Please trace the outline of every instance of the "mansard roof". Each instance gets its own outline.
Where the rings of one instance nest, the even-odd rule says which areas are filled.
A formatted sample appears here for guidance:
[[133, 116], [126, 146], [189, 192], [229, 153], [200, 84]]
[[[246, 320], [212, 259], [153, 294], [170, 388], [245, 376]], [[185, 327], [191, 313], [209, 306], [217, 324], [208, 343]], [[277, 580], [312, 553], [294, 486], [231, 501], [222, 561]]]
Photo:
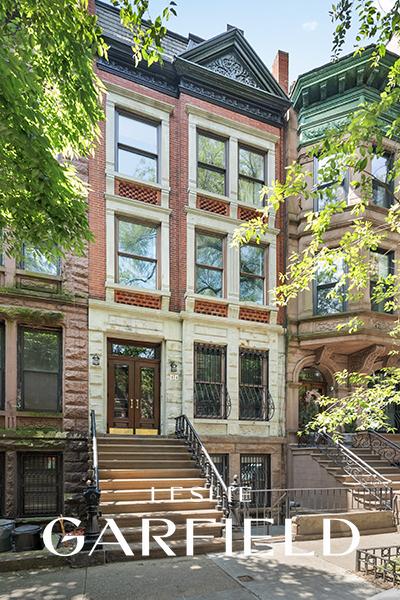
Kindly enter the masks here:
[[117, 9], [98, 0], [96, 4], [96, 13], [105, 38], [110, 47], [108, 61], [98, 60], [99, 67], [105, 70], [176, 97], [183, 92], [247, 115], [253, 118], [279, 126], [283, 125], [283, 116], [291, 104], [289, 98], [251, 46], [240, 29], [229, 26], [227, 31], [207, 40], [191, 34], [186, 37], [169, 31], [162, 42], [164, 64], [154, 64], [150, 68], [145, 65], [134, 66], [130, 45], [131, 41], [131, 33], [122, 26]]

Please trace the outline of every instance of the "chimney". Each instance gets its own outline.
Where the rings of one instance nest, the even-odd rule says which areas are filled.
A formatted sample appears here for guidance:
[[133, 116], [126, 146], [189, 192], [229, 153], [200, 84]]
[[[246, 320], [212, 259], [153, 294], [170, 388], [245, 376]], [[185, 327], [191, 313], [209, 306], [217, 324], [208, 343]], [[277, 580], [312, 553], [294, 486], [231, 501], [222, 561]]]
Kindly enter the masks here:
[[286, 51], [278, 50], [272, 66], [272, 73], [275, 78], [286, 93], [288, 93], [289, 83], [289, 55]]

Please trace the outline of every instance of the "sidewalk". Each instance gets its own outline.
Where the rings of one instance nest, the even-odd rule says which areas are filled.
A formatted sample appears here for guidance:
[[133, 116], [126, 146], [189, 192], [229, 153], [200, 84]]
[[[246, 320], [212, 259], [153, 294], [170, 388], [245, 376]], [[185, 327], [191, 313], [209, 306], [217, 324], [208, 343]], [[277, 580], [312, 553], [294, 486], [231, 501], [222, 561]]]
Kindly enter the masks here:
[[[203, 556], [192, 558], [176, 558], [118, 563], [84, 569], [73, 569], [67, 568], [4, 574], [0, 576], [0, 600], [126, 600], [134, 598], [141, 600], [319, 600], [369, 600], [380, 590], [350, 572], [352, 560], [328, 560], [318, 555], [321, 542], [303, 542], [292, 545], [297, 552], [315, 549], [316, 557], [284, 557], [282, 542], [274, 544], [274, 556], [270, 556], [267, 550], [258, 551], [250, 557], [244, 557], [238, 553], [231, 558], [221, 554], [207, 557]], [[363, 538], [362, 546], [379, 545], [382, 541], [376, 540], [384, 536], [371, 536], [373, 540]], [[332, 545], [335, 550], [347, 548], [348, 539], [333, 540]]]

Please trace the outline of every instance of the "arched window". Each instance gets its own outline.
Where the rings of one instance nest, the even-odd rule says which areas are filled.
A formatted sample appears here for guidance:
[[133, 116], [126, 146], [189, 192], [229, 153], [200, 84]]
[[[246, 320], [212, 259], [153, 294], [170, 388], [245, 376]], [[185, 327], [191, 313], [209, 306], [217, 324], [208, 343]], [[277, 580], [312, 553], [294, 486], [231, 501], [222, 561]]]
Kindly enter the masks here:
[[324, 375], [315, 367], [304, 367], [299, 375], [299, 381], [300, 385], [299, 392], [299, 430], [304, 429], [305, 425], [319, 412], [318, 400], [320, 396], [326, 395], [327, 391], [327, 384]]

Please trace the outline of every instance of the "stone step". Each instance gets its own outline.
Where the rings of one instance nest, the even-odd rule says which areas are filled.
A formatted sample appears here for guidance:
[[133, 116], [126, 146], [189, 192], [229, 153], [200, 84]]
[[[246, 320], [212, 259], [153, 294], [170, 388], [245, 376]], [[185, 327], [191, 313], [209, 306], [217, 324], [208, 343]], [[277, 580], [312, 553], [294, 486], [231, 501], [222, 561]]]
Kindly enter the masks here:
[[217, 505], [217, 500], [201, 499], [185, 499], [183, 500], [157, 500], [153, 502], [145, 501], [105, 501], [101, 500], [100, 505], [100, 509], [103, 515], [107, 514], [130, 513], [151, 513], [155, 512], [160, 513], [164, 511], [195, 511], [200, 510], [215, 509]]
[[196, 468], [184, 468], [180, 469], [176, 468], [154, 469], [155, 468], [139, 469], [101, 468], [99, 473], [101, 479], [151, 479], [155, 478], [164, 479], [191, 478], [199, 478], [200, 470]]
[[186, 448], [174, 447], [166, 448], [159, 448], [159, 449], [152, 447], [145, 448], [141, 447], [139, 448], [127, 446], [126, 448], [117, 446], [116, 447], [101, 449], [98, 451], [99, 459], [128, 458], [134, 458], [148, 460], [152, 459], [157, 460], [161, 457], [170, 459], [191, 458], [192, 456]]
[[99, 459], [99, 470], [115, 469], [151, 469], [157, 466], [158, 469], [192, 469], [195, 465], [194, 460], [187, 458], [180, 460], [158, 458], [157, 460], [142, 460], [129, 458], [125, 459], [110, 459], [112, 460], [105, 459], [100, 456]]
[[[133, 513], [129, 512], [125, 513], [107, 513], [107, 518], [113, 518], [119, 527], [141, 527], [141, 522], [143, 518], [152, 519], [168, 519], [177, 524], [186, 524], [187, 519], [214, 519], [218, 522], [221, 522], [223, 518], [223, 512], [215, 508], [210, 508], [208, 509], [183, 510], [155, 512], [151, 511], [147, 511], [140, 513]], [[99, 520], [102, 526], [105, 524], [104, 515]]]
[[[202, 536], [213, 536], [214, 538], [218, 538], [222, 536], [224, 525], [221, 523], [200, 523], [194, 525], [194, 534]], [[121, 531], [127, 542], [142, 542], [142, 527], [122, 527]], [[169, 537], [164, 539], [169, 546], [170, 541], [179, 539], [180, 540], [186, 538], [186, 524], [178, 524], [174, 533]], [[163, 535], [167, 532], [167, 524], [161, 522], [158, 526], [156, 523], [150, 525], [150, 541], [152, 536]], [[103, 537], [104, 541], [115, 541], [115, 536], [111, 531], [107, 531]]]
[[[151, 489], [122, 489], [118, 487], [115, 489], [102, 489], [101, 494], [101, 500], [105, 502], [122, 500], [123, 501], [151, 501], [152, 497]], [[173, 493], [171, 488], [154, 489], [154, 498], [157, 500], [166, 500], [177, 499], [181, 500], [194, 498], [197, 497], [192, 494], [192, 487], [181, 490], [179, 489], [173, 489]], [[210, 498], [210, 489], [203, 486], [202, 487], [198, 487], [194, 490], [196, 494], [200, 494], [204, 498]]]
[[97, 438], [98, 446], [125, 444], [132, 445], [163, 445], [186, 446], [185, 441], [173, 437], [161, 436], [144, 436], [112, 435], [102, 436]]
[[149, 490], [153, 487], [156, 489], [164, 489], [174, 487], [182, 487], [187, 488], [200, 487], [204, 487], [205, 483], [204, 478], [195, 477], [181, 478], [172, 478], [164, 478], [160, 480], [159, 478], [126, 478], [100, 479], [100, 488], [102, 491], [107, 490], [141, 490], [145, 489]]

